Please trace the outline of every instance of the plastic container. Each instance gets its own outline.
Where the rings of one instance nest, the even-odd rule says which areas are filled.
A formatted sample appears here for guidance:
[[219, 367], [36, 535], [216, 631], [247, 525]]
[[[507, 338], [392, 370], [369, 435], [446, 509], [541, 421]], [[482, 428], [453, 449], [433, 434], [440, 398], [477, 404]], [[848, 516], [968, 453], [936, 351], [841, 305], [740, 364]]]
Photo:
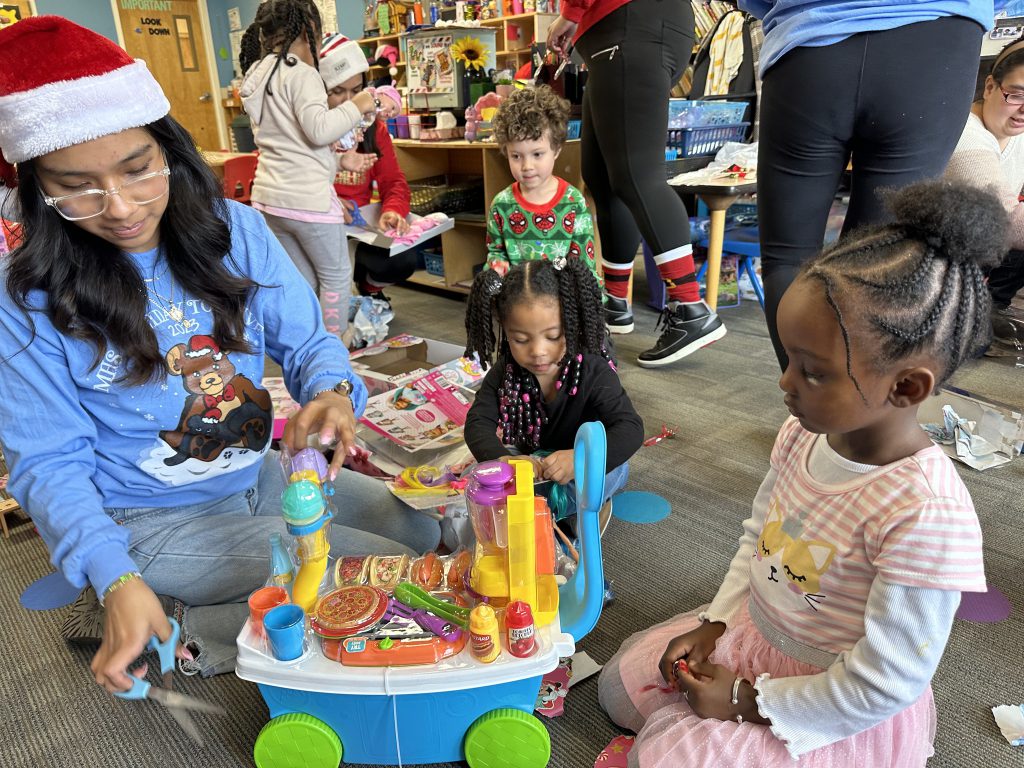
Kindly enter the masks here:
[[421, 251], [424, 261], [424, 267], [429, 274], [441, 277], [445, 275], [444, 269], [443, 254], [432, 249], [424, 249]]
[[676, 130], [717, 125], [730, 125], [743, 121], [747, 106], [747, 102], [711, 101], [699, 100], [669, 99], [668, 129]]
[[532, 613], [529, 604], [522, 601], [513, 601], [506, 607], [505, 616], [507, 647], [510, 654], [519, 658], [526, 658], [536, 652], [535, 628]]
[[508, 547], [506, 498], [515, 491], [514, 469], [511, 464], [499, 460], [480, 463], [472, 472], [466, 488], [467, 505], [478, 546], [487, 554], [494, 554], [496, 549]]
[[691, 157], [715, 154], [726, 142], [743, 142], [749, 123], [744, 122], [732, 125], [716, 125], [704, 127], [668, 131], [668, 149], [677, 148], [680, 157]]
[[395, 118], [396, 124], [396, 132], [397, 138], [404, 139], [410, 138], [410, 128], [408, 115], [400, 115]]
[[487, 604], [481, 604], [472, 609], [470, 616], [470, 646], [473, 657], [479, 661], [488, 664], [492, 662], [500, 655], [501, 643], [497, 618], [493, 608]]
[[569, 120], [567, 124], [567, 139], [578, 139], [580, 136], [582, 120]]

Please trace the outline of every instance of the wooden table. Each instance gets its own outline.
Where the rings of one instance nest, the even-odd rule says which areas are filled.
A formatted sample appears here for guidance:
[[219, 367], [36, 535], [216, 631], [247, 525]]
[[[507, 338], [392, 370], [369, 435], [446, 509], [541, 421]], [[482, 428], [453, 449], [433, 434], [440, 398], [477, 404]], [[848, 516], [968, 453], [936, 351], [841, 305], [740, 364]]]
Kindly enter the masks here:
[[224, 165], [227, 160], [252, 154], [254, 153], [223, 152], [225, 151], [203, 151], [201, 154], [206, 162], [218, 177], [223, 181]]
[[713, 310], [717, 309], [718, 292], [727, 209], [740, 197], [756, 192], [756, 180], [727, 178], [706, 180], [695, 183], [672, 184], [679, 194], [695, 194], [707, 205], [710, 214], [708, 258], [705, 299], [709, 307]]
[[[486, 260], [486, 213], [495, 195], [513, 182], [507, 159], [494, 142], [442, 141], [424, 141], [394, 138], [393, 143], [400, 168], [411, 185], [420, 179], [443, 175], [455, 178], [472, 176], [483, 178], [485, 215], [463, 217], [456, 213], [454, 227], [441, 235], [445, 276], [441, 277], [419, 270], [408, 281], [466, 295], [474, 275], [474, 268]], [[592, 215], [595, 209], [583, 185], [580, 156], [580, 140], [567, 140], [555, 164], [554, 173], [584, 192]], [[597, 263], [600, 264], [600, 246], [596, 230], [596, 215], [594, 237]]]

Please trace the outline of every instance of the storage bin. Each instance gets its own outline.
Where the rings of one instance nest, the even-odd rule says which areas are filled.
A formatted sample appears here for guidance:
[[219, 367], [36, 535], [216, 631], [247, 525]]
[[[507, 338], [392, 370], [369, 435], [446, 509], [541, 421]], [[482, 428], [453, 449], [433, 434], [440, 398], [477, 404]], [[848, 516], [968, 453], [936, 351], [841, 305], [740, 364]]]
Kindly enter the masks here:
[[458, 180], [451, 180], [445, 176], [436, 176], [410, 182], [410, 211], [418, 215], [425, 215], [436, 212], [442, 212], [450, 216], [462, 212], [484, 211], [484, 190], [482, 177], [474, 177]]
[[424, 260], [424, 268], [429, 274], [441, 277], [444, 277], [444, 269], [443, 256], [441, 252], [433, 249], [424, 249], [422, 253]]
[[405, 115], [400, 115], [395, 118], [396, 124], [396, 138], [405, 139], [410, 138], [409, 117]]
[[727, 142], [742, 142], [749, 124], [745, 122], [731, 125], [717, 125], [668, 131], [668, 148], [677, 148], [680, 157], [692, 157], [696, 156], [714, 154]]
[[567, 126], [567, 139], [577, 139], [580, 137], [581, 127], [581, 120], [569, 120]]
[[675, 130], [704, 127], [714, 125], [730, 125], [739, 123], [743, 120], [748, 104], [744, 102], [714, 101], [675, 99], [669, 99], [669, 108], [668, 129]]

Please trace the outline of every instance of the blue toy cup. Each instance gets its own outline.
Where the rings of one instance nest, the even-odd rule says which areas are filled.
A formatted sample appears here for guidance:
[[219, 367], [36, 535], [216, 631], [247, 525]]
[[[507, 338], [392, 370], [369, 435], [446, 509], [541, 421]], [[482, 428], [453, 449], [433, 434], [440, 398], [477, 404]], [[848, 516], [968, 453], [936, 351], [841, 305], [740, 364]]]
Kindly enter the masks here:
[[304, 653], [305, 625], [305, 614], [300, 606], [293, 604], [285, 604], [276, 607], [269, 611], [263, 618], [263, 625], [273, 656], [280, 661], [290, 661], [298, 658]]

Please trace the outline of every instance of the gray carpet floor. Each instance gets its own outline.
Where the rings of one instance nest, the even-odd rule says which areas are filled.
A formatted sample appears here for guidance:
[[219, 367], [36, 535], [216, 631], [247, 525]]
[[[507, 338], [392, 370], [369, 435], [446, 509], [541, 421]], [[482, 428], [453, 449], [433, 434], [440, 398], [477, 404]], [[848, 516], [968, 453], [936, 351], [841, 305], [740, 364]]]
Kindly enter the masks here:
[[[618, 597], [580, 647], [603, 664], [629, 634], [709, 600], [722, 580], [756, 489], [765, 474], [774, 437], [786, 414], [777, 384], [778, 370], [757, 303], [722, 311], [730, 333], [714, 346], [667, 370], [647, 371], [634, 365], [635, 355], [652, 344], [657, 313], [641, 305], [638, 295], [636, 333], [616, 339], [623, 381], [652, 435], [665, 423], [678, 429], [676, 438], [642, 449], [632, 462], [630, 488], [657, 492], [671, 501], [674, 513], [660, 524], [640, 526], [613, 520], [604, 540], [604, 567]], [[93, 684], [87, 667], [93, 651], [70, 648], [57, 636], [66, 609], [34, 614], [17, 604], [21, 589], [50, 571], [44, 547], [29, 525], [21, 525], [0, 546], [0, 699], [4, 715], [0, 724], [0, 764], [9, 768], [47, 766], [182, 766], [212, 768], [252, 765], [251, 747], [268, 714], [255, 686], [228, 675], [209, 680], [183, 679], [177, 685], [186, 692], [224, 705], [227, 717], [197, 717], [210, 745], [198, 750], [157, 705], [116, 701]], [[982, 474], [961, 467], [984, 529], [988, 580], [1008, 594], [1014, 608], [1011, 619], [991, 626], [958, 621], [934, 685], [939, 717], [934, 768], [1024, 766], [1024, 753], [1006, 744], [992, 720], [990, 706], [1024, 701], [1021, 671], [1024, 597], [1020, 576], [1024, 545], [1024, 458]], [[545, 720], [552, 737], [552, 767], [590, 768], [600, 750], [618, 733], [596, 704], [596, 677], [571, 689], [562, 718]], [[460, 343], [464, 340], [461, 300], [423, 291], [397, 288], [390, 291], [398, 316], [391, 328]], [[1022, 370], [984, 359], [966, 366], [953, 383], [993, 399], [1022, 406]]]

